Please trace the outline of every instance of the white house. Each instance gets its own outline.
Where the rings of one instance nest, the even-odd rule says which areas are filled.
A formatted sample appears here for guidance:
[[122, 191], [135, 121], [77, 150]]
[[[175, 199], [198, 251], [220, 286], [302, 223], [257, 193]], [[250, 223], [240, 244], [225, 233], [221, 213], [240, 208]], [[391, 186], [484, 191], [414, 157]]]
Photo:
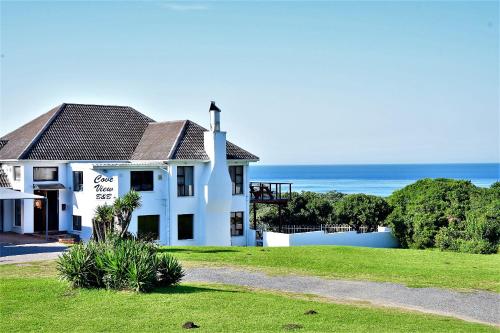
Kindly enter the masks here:
[[162, 245], [251, 245], [255, 237], [249, 227], [249, 190], [248, 169], [249, 163], [258, 161], [258, 157], [227, 141], [225, 132], [221, 131], [220, 111], [213, 101], [210, 107], [210, 131], [189, 120], [156, 122], [131, 107], [77, 104], [62, 104], [1, 138], [0, 143], [0, 186], [47, 197], [47, 204], [42, 200], [0, 200], [0, 231], [11, 231], [19, 233], [43, 233], [47, 222], [49, 230], [77, 234], [84, 240], [92, 236], [92, 219], [97, 205], [107, 203], [135, 188], [142, 196], [142, 206], [134, 212], [129, 231], [138, 235], [149, 234], [157, 238]]

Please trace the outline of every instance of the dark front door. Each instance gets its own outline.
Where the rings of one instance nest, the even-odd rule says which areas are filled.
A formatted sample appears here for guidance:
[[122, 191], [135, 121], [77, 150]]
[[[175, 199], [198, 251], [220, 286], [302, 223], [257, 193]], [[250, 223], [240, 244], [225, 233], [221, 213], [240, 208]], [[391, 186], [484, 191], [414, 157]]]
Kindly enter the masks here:
[[59, 220], [58, 203], [58, 190], [49, 190], [47, 191], [35, 191], [35, 194], [47, 197], [49, 202], [46, 204], [45, 200], [35, 200], [34, 209], [34, 232], [45, 232], [45, 221], [48, 212], [48, 227], [49, 231], [58, 231]]

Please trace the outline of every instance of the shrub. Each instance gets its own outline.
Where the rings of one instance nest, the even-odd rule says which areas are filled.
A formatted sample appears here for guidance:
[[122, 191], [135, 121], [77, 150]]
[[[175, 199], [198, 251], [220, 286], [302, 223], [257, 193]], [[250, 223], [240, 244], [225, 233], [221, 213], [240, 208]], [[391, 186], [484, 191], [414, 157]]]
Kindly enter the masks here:
[[386, 220], [392, 228], [402, 247], [419, 248], [437, 247], [443, 250], [474, 253], [497, 253], [500, 240], [500, 185], [494, 184], [488, 189], [476, 187], [468, 181], [461, 181], [446, 179], [423, 179], [394, 193], [388, 198], [393, 210]]
[[464, 221], [466, 213], [470, 205], [470, 198], [472, 194], [477, 188], [470, 181], [462, 181], [447, 179], [422, 179], [395, 192], [387, 199], [392, 208], [392, 213], [387, 217], [387, 222], [392, 228], [402, 247], [419, 248], [423, 248], [434, 247], [436, 234], [438, 233], [439, 229], [448, 225], [450, 221]]
[[178, 284], [184, 276], [184, 272], [181, 265], [176, 258], [166, 253], [158, 253], [158, 270], [158, 285], [163, 286], [169, 286]]
[[57, 268], [61, 278], [68, 281], [73, 287], [94, 288], [104, 287], [108, 289], [128, 289], [140, 292], [148, 291], [157, 286], [165, 287], [177, 284], [184, 275], [181, 264], [167, 253], [158, 253], [156, 244], [133, 239], [123, 239], [115, 235], [111, 235], [103, 243], [92, 240], [85, 244], [77, 244], [59, 257]]
[[97, 267], [95, 259], [96, 257], [96, 248], [95, 244], [74, 244], [70, 250], [61, 254], [57, 263], [57, 270], [62, 273], [62, 277], [70, 282], [75, 287], [82, 287], [87, 288], [101, 285], [102, 279], [101, 280], [102, 274]]
[[358, 232], [362, 226], [365, 226], [369, 232], [377, 230], [378, 226], [384, 223], [385, 219], [390, 212], [390, 208], [387, 202], [383, 198], [371, 195], [361, 194], [352, 194], [344, 197], [335, 204], [335, 214], [336, 212], [338, 222], [342, 224], [348, 224]]

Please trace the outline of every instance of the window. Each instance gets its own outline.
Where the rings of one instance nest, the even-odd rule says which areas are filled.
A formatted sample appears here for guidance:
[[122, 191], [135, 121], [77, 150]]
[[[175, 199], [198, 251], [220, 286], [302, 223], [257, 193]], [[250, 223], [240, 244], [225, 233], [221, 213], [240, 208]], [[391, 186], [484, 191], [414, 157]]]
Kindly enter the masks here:
[[34, 167], [33, 170], [33, 180], [36, 181], [57, 181], [58, 179], [58, 167]]
[[185, 214], [181, 215], [178, 215], [178, 240], [182, 240], [193, 239], [193, 221], [194, 215], [192, 214]]
[[82, 218], [81, 216], [73, 215], [73, 231], [81, 231], [82, 229]]
[[82, 191], [83, 189], [83, 171], [73, 171], [73, 191], [77, 192], [78, 191]]
[[178, 196], [194, 196], [194, 181], [193, 172], [194, 166], [177, 166], [177, 178], [178, 192]]
[[21, 199], [18, 199], [14, 200], [15, 210], [14, 226], [21, 226], [21, 217], [22, 201]]
[[138, 216], [138, 230], [137, 234], [138, 238], [150, 240], [159, 240], [159, 225], [160, 215], [146, 215], [144, 216]]
[[14, 166], [13, 169], [13, 178], [16, 182], [17, 181], [21, 180], [21, 167], [19, 166]]
[[243, 234], [243, 212], [231, 212], [231, 221], [230, 219], [231, 227], [231, 236], [242, 236]]
[[135, 190], [136, 191], [153, 191], [154, 186], [153, 185], [154, 181], [153, 180], [153, 171], [131, 171], [131, 189]]
[[238, 194], [243, 194], [243, 166], [229, 166], [229, 171], [232, 183], [232, 193], [233, 195]]

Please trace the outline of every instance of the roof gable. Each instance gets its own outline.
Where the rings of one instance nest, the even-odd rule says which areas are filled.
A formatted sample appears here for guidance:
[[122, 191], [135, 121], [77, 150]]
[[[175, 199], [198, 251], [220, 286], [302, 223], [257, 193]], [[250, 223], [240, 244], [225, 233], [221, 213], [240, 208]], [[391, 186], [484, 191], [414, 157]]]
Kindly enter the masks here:
[[139, 143], [135, 149], [133, 154], [130, 160], [167, 160], [175, 146], [177, 140], [181, 135], [186, 122], [187, 121], [169, 121], [171, 122], [149, 123]]

